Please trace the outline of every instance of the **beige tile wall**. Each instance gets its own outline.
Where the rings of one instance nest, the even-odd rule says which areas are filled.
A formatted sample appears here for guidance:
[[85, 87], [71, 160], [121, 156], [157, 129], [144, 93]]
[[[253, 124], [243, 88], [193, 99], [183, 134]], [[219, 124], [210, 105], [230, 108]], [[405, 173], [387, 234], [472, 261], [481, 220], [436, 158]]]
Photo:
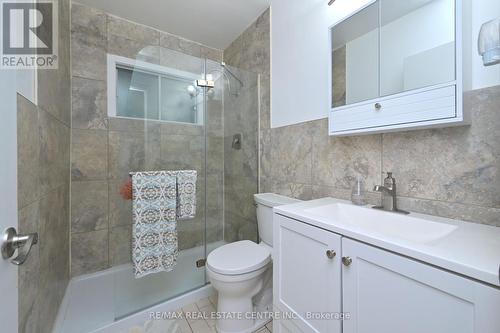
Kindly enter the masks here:
[[[110, 53], [203, 73], [203, 56], [219, 63], [222, 59], [222, 52], [169, 34], [110, 15], [96, 9], [73, 3], [71, 36], [72, 54], [72, 87], [71, 210], [71, 275], [75, 276], [130, 262], [131, 227], [132, 223], [131, 202], [122, 199], [118, 191], [131, 171], [162, 169], [194, 168], [199, 171], [198, 200], [200, 205], [196, 219], [179, 223], [179, 245], [181, 250], [203, 244], [204, 231], [205, 169], [204, 156], [205, 142], [203, 129], [197, 126], [112, 118], [107, 117], [106, 53]], [[207, 134], [207, 179], [209, 190], [207, 196], [207, 233], [208, 241], [222, 240], [222, 198], [223, 152], [222, 95], [218, 90], [209, 100]]]
[[[327, 196], [349, 199], [352, 185], [358, 174], [363, 177], [369, 190], [383, 181], [383, 172], [393, 171], [399, 186], [399, 204], [402, 209], [480, 223], [500, 226], [500, 135], [498, 129], [500, 125], [500, 86], [471, 91], [464, 94], [464, 108], [472, 114], [472, 125], [452, 128], [412, 131], [399, 133], [341, 138], [328, 137], [326, 119], [272, 129], [269, 125], [269, 87], [263, 87], [260, 129], [261, 139], [260, 192], [274, 192], [303, 199], [312, 199]], [[269, 14], [265, 13], [224, 52], [225, 62], [245, 69], [265, 72], [269, 67]], [[368, 196], [371, 203], [379, 203], [379, 194], [370, 192]], [[339, 101], [343, 96], [336, 96]]]
[[[258, 85], [260, 75], [235, 68], [231, 68], [232, 72], [242, 80], [244, 87], [240, 89], [236, 81], [232, 81], [232, 91], [225, 90], [224, 107], [224, 201], [225, 230], [224, 237], [227, 242], [232, 242], [244, 239], [257, 240], [256, 210], [253, 204], [253, 194], [258, 191], [258, 128], [259, 92]], [[241, 149], [233, 149], [232, 144], [234, 134], [241, 134]]]
[[69, 57], [70, 29], [70, 0], [59, 1], [59, 68], [55, 70], [38, 70], [38, 106], [18, 94], [18, 185], [19, 233], [39, 233], [39, 241], [24, 264], [19, 267], [19, 332], [33, 332], [40, 333], [51, 332], [58, 309], [64, 295], [69, 278], [69, 192], [70, 136], [70, 61]]
[[[259, 140], [258, 136], [259, 120], [259, 105], [260, 107], [260, 128], [269, 128], [270, 124], [269, 112], [270, 108], [270, 93], [269, 10], [266, 10], [261, 16], [224, 50], [224, 61], [231, 66], [241, 69], [236, 73], [243, 78], [245, 85], [243, 95], [226, 99], [224, 124], [225, 128], [225, 217], [225, 240], [229, 242], [244, 239], [257, 240], [257, 225], [253, 194], [258, 192], [258, 170], [259, 166], [258, 162]], [[243, 143], [242, 150], [236, 151], [231, 148], [232, 135], [240, 132], [243, 136]], [[265, 143], [266, 138], [261, 136], [260, 141], [261, 146]]]

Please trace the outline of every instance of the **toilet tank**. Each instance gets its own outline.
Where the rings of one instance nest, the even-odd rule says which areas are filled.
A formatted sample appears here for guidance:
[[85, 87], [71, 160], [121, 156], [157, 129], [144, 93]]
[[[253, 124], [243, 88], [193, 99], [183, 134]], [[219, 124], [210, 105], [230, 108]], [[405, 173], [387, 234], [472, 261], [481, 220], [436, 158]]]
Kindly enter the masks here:
[[263, 193], [261, 194], [254, 194], [254, 199], [256, 204], [257, 210], [257, 214], [258, 230], [261, 241], [268, 245], [272, 247], [273, 243], [273, 207], [295, 203], [302, 201], [284, 196], [271, 193]]

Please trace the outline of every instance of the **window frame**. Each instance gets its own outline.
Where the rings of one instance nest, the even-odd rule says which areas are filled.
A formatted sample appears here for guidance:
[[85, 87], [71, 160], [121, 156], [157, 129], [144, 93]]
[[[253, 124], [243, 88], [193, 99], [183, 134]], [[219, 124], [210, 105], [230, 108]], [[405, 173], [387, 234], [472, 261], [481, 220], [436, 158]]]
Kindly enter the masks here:
[[118, 95], [117, 91], [118, 69], [128, 69], [132, 71], [137, 71], [157, 76], [158, 80], [159, 96], [158, 101], [159, 105], [158, 114], [161, 119], [161, 80], [164, 76], [178, 78], [184, 80], [191, 80], [195, 81], [203, 78], [203, 73], [197, 74], [142, 61], [112, 54], [107, 54], [107, 114], [109, 118], [115, 118], [137, 120], [171, 123], [184, 124], [202, 126], [204, 121], [204, 103], [199, 104], [197, 110], [196, 123], [172, 121], [168, 120], [132, 117], [123, 116], [117, 114], [117, 99]]

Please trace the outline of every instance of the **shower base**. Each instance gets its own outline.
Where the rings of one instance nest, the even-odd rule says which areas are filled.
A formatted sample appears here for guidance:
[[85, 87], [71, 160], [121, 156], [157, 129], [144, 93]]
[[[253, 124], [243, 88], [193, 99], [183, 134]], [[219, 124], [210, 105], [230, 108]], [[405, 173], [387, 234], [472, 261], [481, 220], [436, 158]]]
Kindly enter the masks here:
[[[99, 272], [72, 278], [68, 286], [54, 326], [53, 333], [61, 333], [120, 332], [137, 324], [141, 324], [150, 319], [150, 313], [154, 311], [173, 311], [202, 298], [210, 296], [216, 292], [211, 286], [205, 284], [205, 268], [196, 268], [195, 263], [204, 251], [203, 246], [180, 251], [178, 259], [178, 263], [172, 272], [155, 274], [137, 280], [133, 277], [132, 266], [128, 264], [117, 266]], [[225, 244], [223, 241], [207, 245], [209, 251]]]

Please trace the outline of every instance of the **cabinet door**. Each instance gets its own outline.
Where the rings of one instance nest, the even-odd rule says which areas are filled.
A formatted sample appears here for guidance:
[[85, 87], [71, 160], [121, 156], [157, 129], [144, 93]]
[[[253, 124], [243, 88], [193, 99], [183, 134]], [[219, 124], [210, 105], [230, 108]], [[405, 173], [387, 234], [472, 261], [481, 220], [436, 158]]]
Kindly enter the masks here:
[[387, 0], [380, 0], [380, 96], [387, 96], [397, 94], [402, 92], [454, 82], [456, 77], [456, 35], [457, 31], [455, 23], [456, 9], [455, 0], [437, 0], [415, 1]]
[[274, 261], [275, 287], [275, 304], [283, 311], [296, 314], [297, 318], [293, 322], [304, 332], [341, 333], [341, 321], [336, 319], [325, 320], [316, 316], [326, 315], [333, 319], [341, 310], [341, 245], [340, 236], [322, 229], [275, 214], [274, 219], [275, 230], [274, 239], [275, 257]]
[[342, 238], [342, 256], [352, 258], [352, 264], [343, 267], [342, 275], [343, 281], [343, 311], [350, 314], [350, 319], [343, 322], [344, 333], [422, 333], [426, 332], [441, 333], [500, 333], [500, 290], [398, 255], [351, 240]]
[[376, 1], [338, 24], [331, 28], [332, 64], [332, 80], [331, 84], [332, 94], [332, 108], [348, 105], [374, 99], [380, 96], [379, 91], [379, 69], [380, 65], [379, 56], [380, 52], [379, 47], [380, 23], [379, 19], [380, 13], [380, 2]]

